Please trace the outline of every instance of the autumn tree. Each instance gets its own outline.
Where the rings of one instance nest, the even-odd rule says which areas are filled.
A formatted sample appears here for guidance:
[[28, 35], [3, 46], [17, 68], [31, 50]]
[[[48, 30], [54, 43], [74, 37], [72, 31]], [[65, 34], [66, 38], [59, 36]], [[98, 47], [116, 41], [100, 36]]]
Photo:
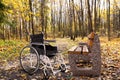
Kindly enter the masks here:
[[[113, 0], [113, 2], [112, 4], [110, 0], [77, 0], [79, 1], [73, 0], [10, 0], [12, 1], [6, 0], [2, 0], [0, 4], [0, 16], [0, 25], [1, 23], [0, 32], [1, 38], [11, 39], [11, 38], [18, 39], [22, 40], [23, 39], [29, 40], [29, 35], [32, 34], [36, 34], [40, 31], [43, 31], [45, 34], [46, 39], [48, 35], [53, 35], [55, 39], [55, 37], [68, 37], [73, 40], [74, 40], [78, 37], [81, 37], [82, 39], [93, 30], [99, 34], [103, 35], [108, 37], [109, 40], [114, 34], [118, 37], [120, 36], [120, 17], [119, 1], [120, 0]], [[7, 10], [6, 11], [4, 4], [9, 7], [11, 9]], [[9, 25], [7, 23], [13, 23]], [[8, 22], [4, 24], [3, 25], [4, 22]], [[9, 18], [6, 17], [4, 16], [8, 16]]]
[[107, 0], [108, 7], [107, 12], [107, 21], [108, 33], [108, 41], [110, 41], [110, 0]]
[[7, 21], [7, 16], [6, 11], [7, 13], [8, 8], [3, 2], [3, 0], [1, 0], [0, 3], [0, 36], [3, 36], [1, 37], [0, 38], [4, 40], [5, 40], [5, 24], [10, 24], [8, 20]]
[[89, 33], [93, 30], [92, 25], [92, 17], [90, 7], [90, 1], [88, 0], [87, 1], [88, 13], [88, 33]]

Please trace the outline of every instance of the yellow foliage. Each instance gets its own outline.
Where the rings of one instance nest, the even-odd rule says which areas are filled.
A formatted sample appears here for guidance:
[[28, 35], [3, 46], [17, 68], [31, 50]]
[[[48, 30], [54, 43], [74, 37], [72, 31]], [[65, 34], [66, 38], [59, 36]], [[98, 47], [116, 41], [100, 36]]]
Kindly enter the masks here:
[[9, 13], [12, 14], [14, 13], [13, 10], [8, 10]]
[[30, 20], [29, 16], [26, 16], [25, 18], [28, 22]]

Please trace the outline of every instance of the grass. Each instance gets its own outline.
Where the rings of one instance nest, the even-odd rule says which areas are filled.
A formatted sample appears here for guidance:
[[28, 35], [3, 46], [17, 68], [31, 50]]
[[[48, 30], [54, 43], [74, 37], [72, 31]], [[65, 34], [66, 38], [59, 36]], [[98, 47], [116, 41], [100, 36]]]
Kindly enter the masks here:
[[[9, 61], [18, 59], [19, 54], [22, 48], [28, 44], [29, 44], [29, 43], [25, 41], [15, 40], [5, 40], [7, 41], [0, 40], [0, 61]], [[67, 53], [67, 51], [66, 50], [73, 46], [77, 44], [80, 40], [81, 42], [80, 38], [77, 38], [76, 41], [73, 41], [68, 38], [57, 38], [56, 41], [57, 39], [56, 43], [58, 46], [62, 45], [62, 47], [65, 46], [67, 47], [65, 51], [64, 49], [63, 53]], [[53, 42], [52, 45], [55, 45]]]
[[7, 41], [9, 40], [4, 41], [0, 40], [0, 57], [1, 61], [7, 61], [16, 60], [14, 59], [18, 58], [20, 50], [23, 49], [21, 48], [27, 44], [27, 42], [23, 41], [25, 42], [17, 40], [13, 40]]

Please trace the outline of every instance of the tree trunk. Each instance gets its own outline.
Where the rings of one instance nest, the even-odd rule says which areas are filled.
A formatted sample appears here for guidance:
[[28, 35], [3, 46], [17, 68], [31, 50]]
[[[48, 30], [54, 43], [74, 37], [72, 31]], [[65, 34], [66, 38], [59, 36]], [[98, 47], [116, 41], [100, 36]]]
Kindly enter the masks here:
[[100, 0], [99, 1], [99, 20], [97, 24], [100, 26], [101, 26], [101, 28], [100, 32], [102, 32], [102, 28], [101, 19], [101, 15], [100, 11], [101, 13], [100, 4]]
[[96, 20], [97, 16], [96, 7], [96, 0], [95, 0], [94, 5], [94, 31], [95, 33], [97, 29]]
[[31, 21], [30, 19], [31, 22], [32, 32], [33, 35], [34, 33], [34, 26], [33, 15], [32, 4], [31, 0], [29, 0], [29, 2], [30, 10], [32, 14], [30, 16]]
[[90, 9], [90, 5], [89, 0], [87, 0], [88, 10], [88, 27], [89, 25], [88, 29], [88, 33], [89, 33], [93, 31], [92, 26], [92, 18]]
[[47, 15], [45, 18], [45, 39], [47, 39]]
[[79, 30], [78, 34], [79, 32], [79, 36], [82, 35], [82, 29], [81, 31], [82, 28], [81, 23], [82, 25], [80, 18], [81, 18], [80, 13], [80, 11], [77, 11], [78, 19]]
[[62, 4], [61, 0], [59, 0], [60, 7], [59, 14], [59, 21], [58, 26], [58, 30], [60, 33], [62, 26]]
[[81, 28], [82, 32], [82, 36], [81, 34], [82, 40], [84, 37], [84, 33], [85, 35], [84, 30], [84, 17], [83, 4], [82, 5], [83, 1], [81, 0], [81, 11], [82, 23], [81, 21], [82, 25], [82, 30]]
[[73, 25], [72, 23], [73, 31], [73, 41], [74, 41], [76, 37], [75, 32], [76, 34], [76, 27], [75, 23], [76, 25], [75, 16], [75, 11], [74, 4], [74, 0], [72, 0], [72, 5], [73, 11], [72, 9], [73, 13], [72, 11], [73, 19], [72, 17], [73, 21]]
[[16, 40], [18, 37], [18, 27], [16, 25], [16, 31], [15, 29], [16, 35]]
[[69, 15], [69, 23], [70, 21], [69, 28], [70, 28], [69, 31], [70, 39], [72, 40], [73, 39], [73, 35], [72, 26], [73, 19], [71, 18], [73, 18], [72, 11], [72, 6], [71, 8], [72, 4], [71, 6], [71, 0], [69, 0], [69, 10], [70, 8]]
[[19, 28], [20, 40], [22, 40], [22, 26], [23, 26], [22, 22], [22, 18], [20, 18], [20, 28]]
[[118, 16], [119, 14], [118, 23], [119, 30], [118, 33], [118, 39], [120, 36], [120, 11], [119, 9], [119, 13]]
[[107, 22], [108, 30], [108, 41], [110, 41], [110, 0], [108, 0], [108, 7], [109, 5], [107, 12], [107, 20], [108, 24]]
[[44, 19], [45, 21], [44, 10], [44, 5], [45, 7], [44, 3], [45, 5], [45, 0], [41, 0], [41, 20], [42, 32], [44, 32], [44, 28], [45, 26], [44, 21], [45, 23]]
[[27, 37], [29, 37], [29, 33], [28, 26], [29, 26], [27, 21], [25, 21], [25, 25], [26, 35], [26, 40], [27, 42], [29, 38]]
[[5, 42], [5, 26], [3, 24], [3, 39]]

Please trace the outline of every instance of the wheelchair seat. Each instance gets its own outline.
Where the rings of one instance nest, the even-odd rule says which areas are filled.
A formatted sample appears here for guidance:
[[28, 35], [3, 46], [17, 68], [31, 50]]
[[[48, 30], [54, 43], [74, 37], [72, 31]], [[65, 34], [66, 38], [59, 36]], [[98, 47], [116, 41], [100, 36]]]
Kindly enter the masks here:
[[[52, 57], [55, 56], [58, 51], [57, 52], [57, 47], [56, 46], [46, 45], [45, 44], [46, 50], [46, 54], [48, 57]], [[44, 47], [41, 45], [38, 46], [34, 45], [33, 45], [36, 49], [37, 50], [39, 55], [44, 55]]]
[[[37, 44], [32, 44], [32, 48], [33, 46], [37, 51], [39, 55], [44, 55], [45, 54], [44, 51], [44, 46], [42, 45], [35, 45], [40, 43], [43, 44], [44, 44], [44, 36], [41, 32], [40, 34], [30, 35], [31, 43], [35, 43]], [[51, 57], [55, 56], [58, 51], [57, 50], [57, 46], [53, 46], [49, 44], [45, 44], [46, 50], [46, 56]]]

